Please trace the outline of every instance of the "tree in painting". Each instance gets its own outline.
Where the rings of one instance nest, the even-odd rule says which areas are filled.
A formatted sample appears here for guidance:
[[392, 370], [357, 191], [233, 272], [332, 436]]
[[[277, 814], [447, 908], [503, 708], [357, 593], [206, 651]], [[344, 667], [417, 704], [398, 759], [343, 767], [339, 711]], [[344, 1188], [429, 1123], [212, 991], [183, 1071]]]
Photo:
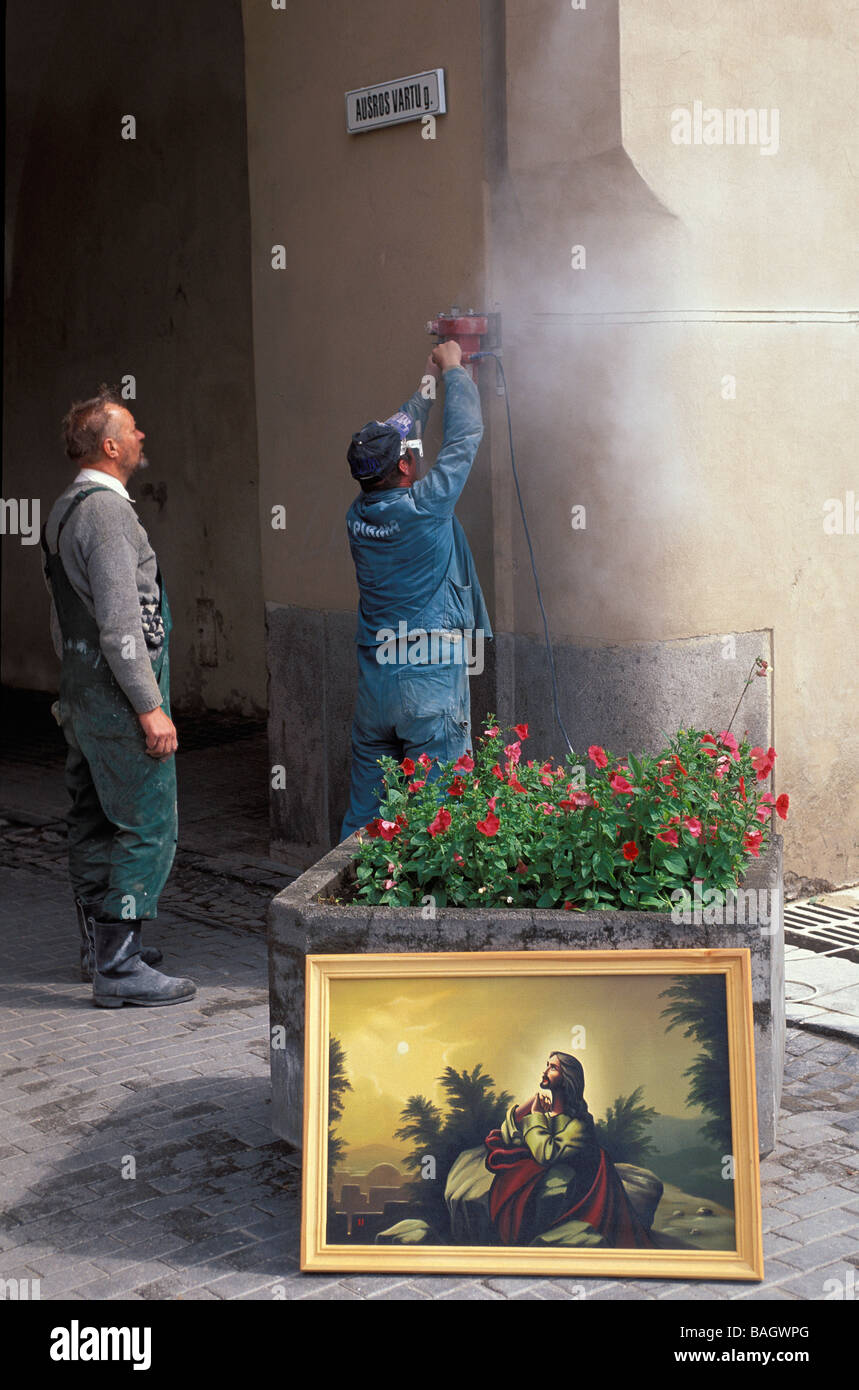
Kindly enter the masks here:
[[446, 1182], [452, 1165], [462, 1151], [483, 1144], [485, 1137], [502, 1119], [513, 1098], [507, 1092], [494, 1092], [494, 1079], [478, 1063], [470, 1073], [466, 1067], [461, 1073], [448, 1066], [438, 1080], [447, 1097], [446, 1114], [424, 1096], [410, 1096], [400, 1115], [401, 1126], [395, 1133], [395, 1137], [415, 1146], [403, 1162], [417, 1180], [408, 1186], [409, 1197], [424, 1209], [429, 1220], [435, 1219], [440, 1225], [447, 1225], [447, 1211], [444, 1196]]
[[655, 1109], [642, 1104], [643, 1087], [639, 1086], [628, 1096], [618, 1096], [613, 1104], [608, 1107], [602, 1120], [596, 1123], [595, 1130], [598, 1143], [604, 1148], [614, 1163], [641, 1164], [653, 1154], [653, 1146], [645, 1135], [651, 1121], [657, 1114]]
[[345, 1102], [345, 1092], [353, 1090], [346, 1069], [346, 1057], [343, 1047], [337, 1038], [329, 1036], [329, 1065], [328, 1076], [329, 1098], [328, 1131], [328, 1189], [331, 1193], [334, 1172], [345, 1156], [346, 1144], [336, 1132], [336, 1127], [343, 1115]]
[[666, 1031], [683, 1026], [685, 1038], [692, 1037], [702, 1046], [702, 1050], [683, 1074], [692, 1081], [687, 1096], [687, 1106], [698, 1106], [712, 1117], [703, 1127], [702, 1132], [726, 1153], [732, 1152], [729, 1051], [725, 978], [721, 975], [689, 975], [677, 979], [661, 996], [672, 1001], [662, 1012], [661, 1016], [671, 1018]]

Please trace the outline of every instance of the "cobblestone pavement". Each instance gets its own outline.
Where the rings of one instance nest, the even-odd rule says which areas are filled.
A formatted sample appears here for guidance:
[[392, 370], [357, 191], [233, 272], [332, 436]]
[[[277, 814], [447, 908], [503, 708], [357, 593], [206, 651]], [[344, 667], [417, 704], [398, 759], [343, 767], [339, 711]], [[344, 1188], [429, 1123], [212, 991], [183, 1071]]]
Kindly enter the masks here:
[[859, 1264], [859, 1050], [853, 1045], [789, 1028], [785, 1101], [778, 1152], [763, 1163], [766, 1276], [764, 1285], [570, 1279], [301, 1275], [298, 1268], [300, 1173], [296, 1154], [270, 1133], [265, 940], [259, 928], [273, 885], [240, 878], [242, 867], [181, 862], [172, 896], [196, 895], [197, 916], [164, 914], [146, 937], [165, 950], [165, 969], [194, 977], [200, 989], [194, 1003], [161, 1010], [95, 1010], [76, 970], [77, 933], [54, 827], [0, 827], [6, 851], [0, 882], [4, 921], [0, 1001], [0, 1278], [39, 1280], [42, 1299], [530, 1299], [644, 1300], [729, 1299], [816, 1300], [854, 1296]]

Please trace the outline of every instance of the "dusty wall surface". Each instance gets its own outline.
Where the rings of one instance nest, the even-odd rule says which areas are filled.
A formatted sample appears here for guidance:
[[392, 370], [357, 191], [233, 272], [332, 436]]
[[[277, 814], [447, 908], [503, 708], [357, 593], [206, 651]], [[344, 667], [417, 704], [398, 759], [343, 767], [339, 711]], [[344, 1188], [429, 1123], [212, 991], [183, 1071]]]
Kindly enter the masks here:
[[[316, 676], [317, 706], [303, 711], [310, 747], [328, 750], [325, 789], [274, 803], [275, 837], [322, 840], [342, 808], [354, 672], [351, 657], [332, 659], [356, 597], [341, 521], [352, 491], [339, 459], [351, 429], [408, 394], [405, 359], [425, 312], [450, 300], [500, 309], [517, 459], [561, 680], [561, 710], [573, 731], [610, 730], [624, 746], [652, 743], [654, 728], [728, 720], [756, 652], [774, 661], [773, 675], [755, 684], [738, 724], [778, 747], [777, 790], [791, 792], [793, 813], [786, 829], [787, 881], [850, 882], [857, 869], [855, 626], [850, 613], [859, 546], [847, 520], [840, 536], [823, 531], [825, 499], [848, 499], [856, 424], [848, 377], [856, 291], [849, 278], [851, 174], [844, 147], [855, 120], [851, 58], [836, 5], [685, 6], [627, 0], [578, 10], [538, 0], [446, 6], [415, 16], [376, 0], [355, 18], [347, 4], [296, 10], [294, 27], [247, 5], [255, 307], [263, 468], [262, 531], [284, 475], [302, 475], [309, 455], [333, 461], [324, 488], [313, 481], [285, 532], [263, 539], [269, 626], [284, 648], [269, 655], [285, 685], [272, 695], [272, 745], [286, 757], [291, 698], [285, 661], [293, 640]], [[474, 545], [498, 638], [477, 705], [530, 723], [544, 741], [558, 744], [530, 565], [511, 479], [505, 419], [489, 365], [481, 371], [487, 434], [459, 511]], [[449, 71], [450, 114], [438, 122], [438, 141], [421, 143], [418, 125], [347, 138], [339, 98], [347, 88], [438, 64]], [[701, 107], [755, 109], [731, 144], [677, 144], [674, 111]], [[406, 175], [414, 217], [391, 218], [363, 193]], [[287, 242], [290, 269], [272, 274], [266, 264], [272, 242]], [[645, 662], [649, 695], [644, 710], [636, 674]], [[339, 100], [312, 101], [327, 81]], [[322, 45], [322, 27], [338, 36], [332, 51]]]
[[[86, 398], [100, 384], [135, 375], [137, 396], [128, 403], [146, 433], [151, 467], [130, 488], [161, 563], [173, 611], [172, 673], [175, 703], [250, 712], [265, 706], [264, 620], [259, 561], [257, 479], [249, 260], [249, 220], [241, 13], [235, 0], [152, 0], [144, 6], [87, 0], [73, 5], [7, 7], [11, 170], [8, 204], [4, 498], [39, 497], [43, 518], [73, 473], [58, 441], [59, 422], [72, 399]], [[4, 680], [21, 688], [56, 689], [58, 666], [48, 636], [48, 600], [41, 580], [40, 548], [4, 538]], [[121, 139], [122, 117], [136, 117], [136, 140]]]
[[[859, 526], [831, 536], [824, 531], [825, 502], [855, 493], [856, 410], [850, 387], [856, 318], [851, 212], [856, 192], [845, 147], [855, 123], [855, 64], [836, 5], [723, 6], [620, 3], [618, 19], [619, 83], [607, 41], [608, 9], [578, 12], [534, 2], [507, 7], [509, 170], [495, 191], [490, 281], [504, 308], [506, 365], [519, 444], [518, 461], [551, 628], [562, 645], [665, 643], [664, 709], [672, 709], [670, 663], [677, 643], [769, 630], [772, 634], [772, 694], [778, 790], [791, 792], [792, 814], [785, 831], [787, 876], [845, 884], [859, 874], [859, 739], [855, 730], [857, 634], [852, 599], [859, 577]], [[758, 121], [758, 143], [695, 145], [673, 143], [671, 113], [700, 99], [705, 108], [766, 108], [768, 124]], [[494, 549], [499, 625], [536, 637], [541, 627], [525, 548], [514, 523], [512, 547]], [[747, 675], [739, 657], [720, 672], [726, 720]], [[506, 447], [496, 430], [493, 441], [496, 515], [504, 508]], [[545, 72], [567, 74], [567, 94], [546, 100]], [[712, 691], [688, 692], [689, 722], [699, 717]], [[611, 106], [618, 116], [623, 147], [612, 147]], [[584, 505], [586, 525], [574, 530], [572, 507]], [[778, 145], [770, 111], [779, 107]], [[774, 152], [760, 153], [765, 133]]]

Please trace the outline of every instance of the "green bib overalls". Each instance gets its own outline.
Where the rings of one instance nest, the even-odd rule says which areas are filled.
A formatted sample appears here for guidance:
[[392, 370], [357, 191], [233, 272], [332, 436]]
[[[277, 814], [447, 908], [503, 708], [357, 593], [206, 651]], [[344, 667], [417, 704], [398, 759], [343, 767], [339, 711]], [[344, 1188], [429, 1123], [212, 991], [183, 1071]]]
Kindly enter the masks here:
[[[56, 554], [49, 552], [43, 528], [42, 540], [46, 568], [63, 640], [58, 717], [67, 742], [66, 784], [73, 803], [67, 817], [70, 878], [76, 895], [93, 903], [103, 898], [100, 916], [123, 920], [156, 918], [158, 899], [172, 867], [176, 847], [177, 827], [175, 756], [161, 762], [146, 753], [145, 736], [133, 708], [113, 674], [101, 650], [97, 624], [69, 580], [59, 553], [60, 535], [74, 508], [93, 492], [107, 489], [95, 487], [77, 492], [59, 523]], [[152, 664], [166, 714], [170, 714], [168, 641], [171, 624], [168, 600], [158, 571], [165, 639]]]

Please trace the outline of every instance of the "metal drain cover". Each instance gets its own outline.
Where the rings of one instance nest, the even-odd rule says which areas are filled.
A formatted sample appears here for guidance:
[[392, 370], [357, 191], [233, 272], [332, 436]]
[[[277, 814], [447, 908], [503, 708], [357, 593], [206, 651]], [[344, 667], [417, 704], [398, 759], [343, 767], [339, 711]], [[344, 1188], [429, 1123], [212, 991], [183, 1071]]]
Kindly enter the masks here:
[[808, 901], [786, 905], [784, 912], [785, 939], [789, 944], [819, 952], [828, 952], [838, 957], [859, 963], [859, 909], [847, 909]]

